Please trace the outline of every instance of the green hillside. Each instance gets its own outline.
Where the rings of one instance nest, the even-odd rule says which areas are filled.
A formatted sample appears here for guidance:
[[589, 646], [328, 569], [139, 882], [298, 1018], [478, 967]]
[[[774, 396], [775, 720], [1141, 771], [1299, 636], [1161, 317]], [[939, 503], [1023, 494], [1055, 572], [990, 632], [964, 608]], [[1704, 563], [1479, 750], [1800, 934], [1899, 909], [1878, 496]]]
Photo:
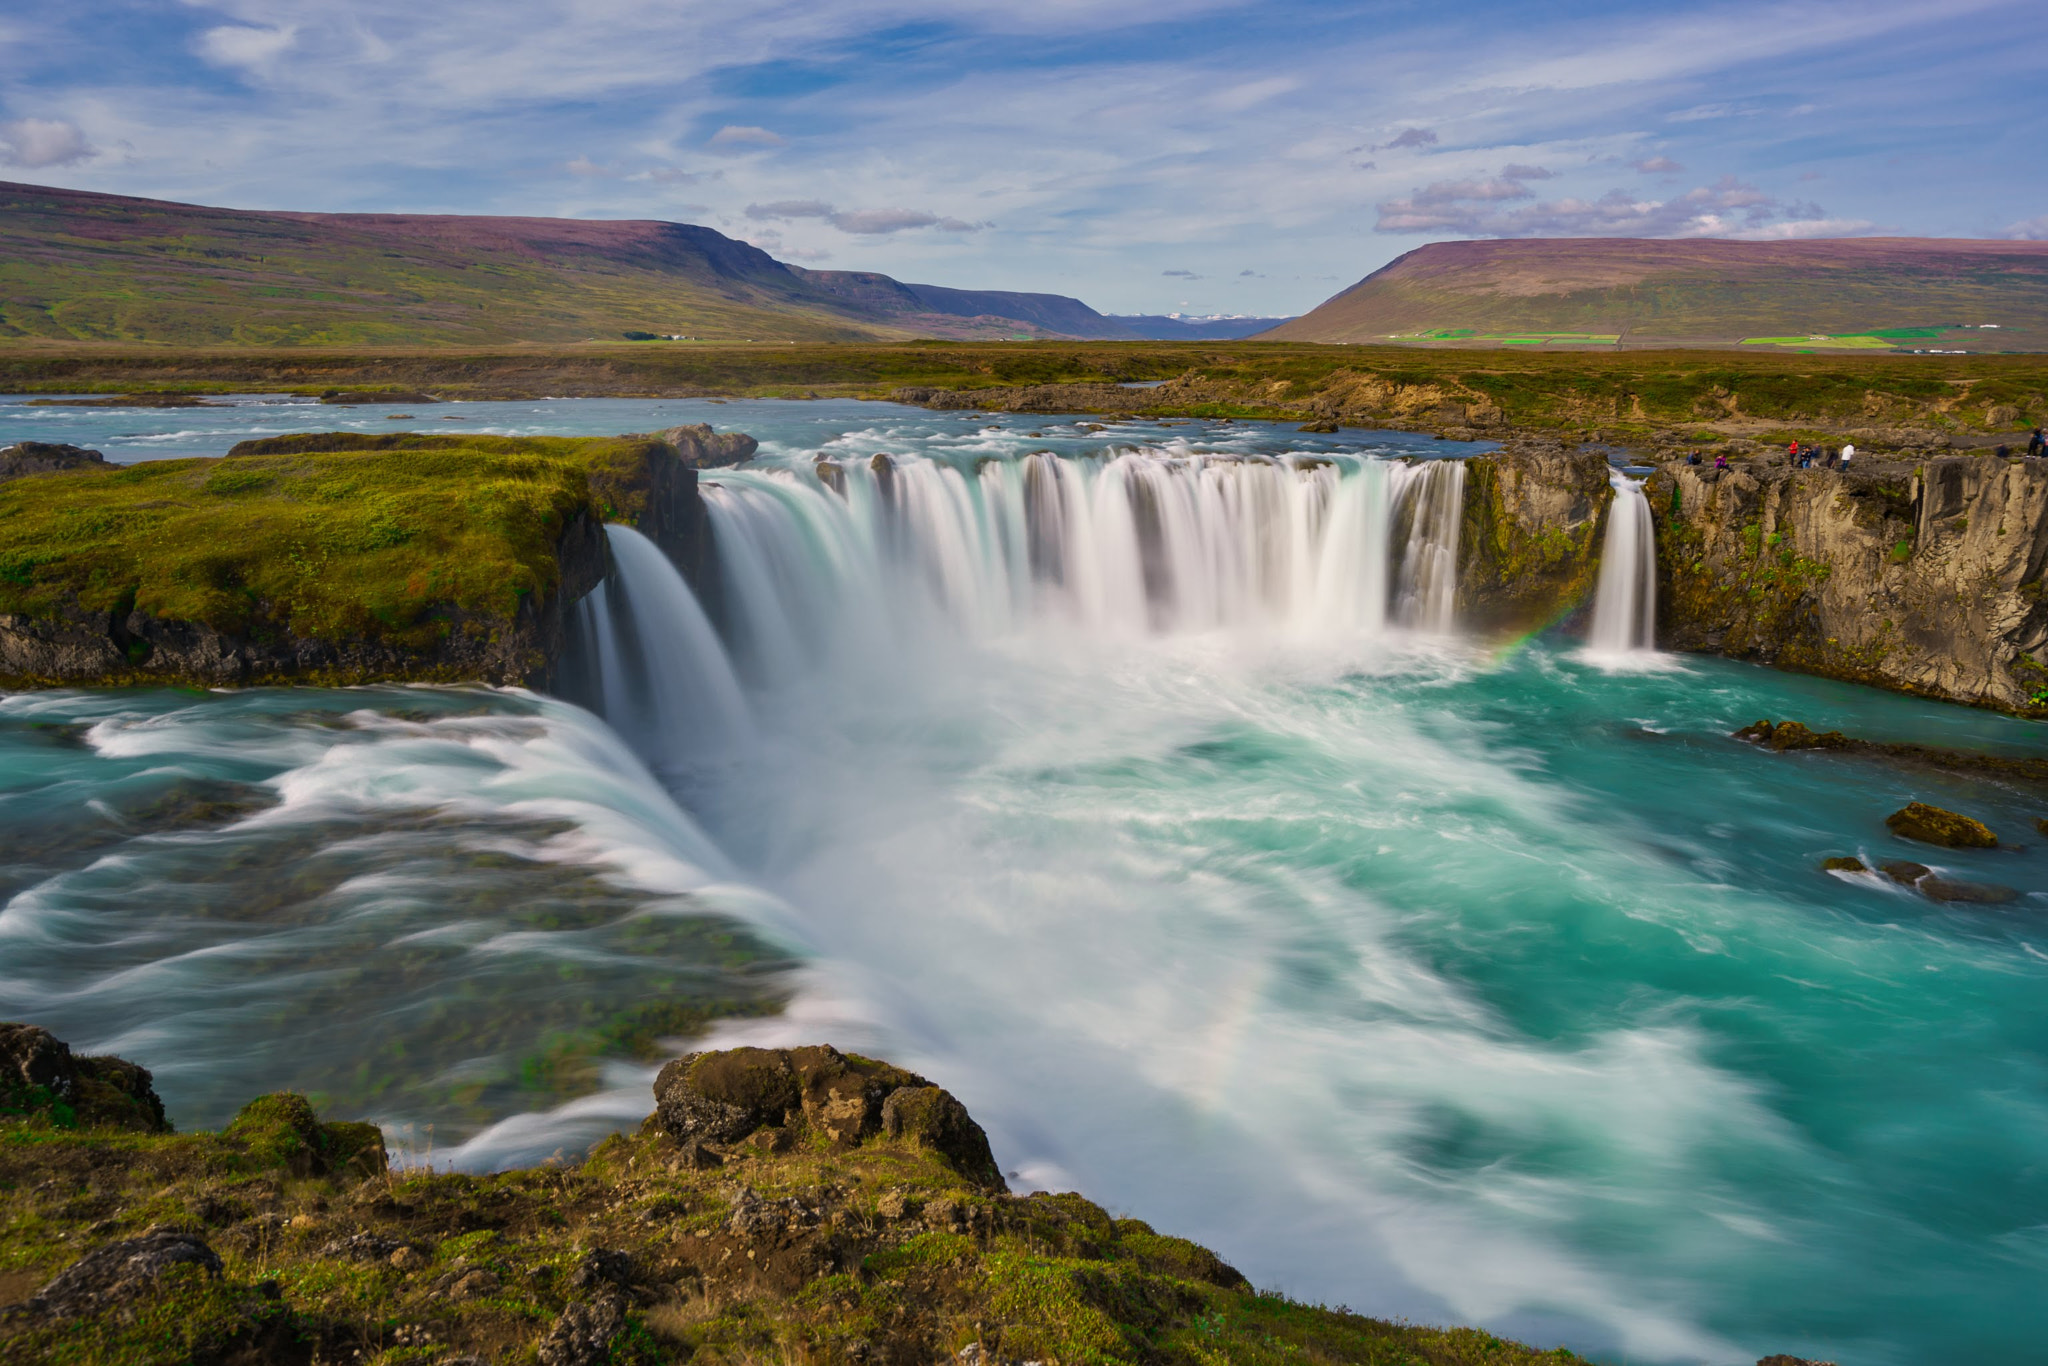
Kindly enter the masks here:
[[0, 182], [0, 342], [141, 343], [181, 346], [476, 346], [571, 343], [642, 336], [650, 347], [712, 341], [868, 341], [907, 338], [1132, 337], [1141, 333], [1066, 296], [906, 284], [876, 273], [804, 270], [708, 228], [667, 222], [427, 215], [342, 215], [228, 210]]
[[852, 340], [904, 334], [902, 330], [860, 322], [764, 253], [705, 228], [646, 222], [248, 213], [17, 185], [0, 185], [0, 340], [134, 341], [192, 345], [385, 345], [579, 341], [634, 330], [762, 340]]
[[1711, 346], [1755, 345], [1796, 350], [2048, 351], [2048, 243], [1949, 239], [1844, 239], [1786, 242], [1714, 240], [1552, 239], [1437, 243], [1410, 252], [1299, 318], [1263, 335], [1276, 340], [1470, 347]]

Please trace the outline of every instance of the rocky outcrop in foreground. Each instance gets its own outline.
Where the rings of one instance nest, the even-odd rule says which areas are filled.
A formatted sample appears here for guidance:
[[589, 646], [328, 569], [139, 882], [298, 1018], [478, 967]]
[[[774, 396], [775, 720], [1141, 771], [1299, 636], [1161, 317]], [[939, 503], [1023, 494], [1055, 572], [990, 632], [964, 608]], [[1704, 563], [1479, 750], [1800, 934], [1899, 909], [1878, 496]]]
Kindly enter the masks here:
[[796, 1361], [875, 1364], [1073, 1362], [1170, 1364], [1307, 1360], [1489, 1366], [1577, 1361], [1568, 1351], [1537, 1352], [1474, 1330], [1417, 1328], [1259, 1294], [1212, 1252], [1069, 1194], [1009, 1195], [979, 1127], [942, 1087], [885, 1063], [821, 1047], [690, 1054], [662, 1070], [654, 1113], [636, 1134], [608, 1138], [582, 1160], [484, 1176], [390, 1167], [375, 1128], [320, 1122], [299, 1096], [261, 1097], [220, 1134], [150, 1135], [95, 1127], [47, 1107], [0, 1114], [0, 1219], [12, 1232], [0, 1279], [0, 1360], [146, 1363], [537, 1362], [542, 1366], [651, 1366], [658, 1362]]

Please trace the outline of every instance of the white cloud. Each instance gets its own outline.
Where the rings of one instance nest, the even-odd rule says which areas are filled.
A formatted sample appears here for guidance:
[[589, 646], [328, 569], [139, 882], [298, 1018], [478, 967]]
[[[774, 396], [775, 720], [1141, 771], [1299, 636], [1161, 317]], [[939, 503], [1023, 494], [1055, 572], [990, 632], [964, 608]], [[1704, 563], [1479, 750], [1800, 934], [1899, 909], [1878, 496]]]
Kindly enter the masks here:
[[833, 206], [823, 200], [784, 200], [767, 203], [749, 204], [744, 211], [745, 217], [759, 221], [772, 221], [802, 218], [829, 218], [833, 212]]
[[1668, 157], [1660, 155], [1635, 161], [1630, 165], [1640, 173], [1666, 175], [1680, 173], [1685, 169], [1683, 165]]
[[787, 145], [787, 140], [767, 128], [748, 125], [727, 125], [721, 128], [708, 139], [708, 145], [715, 147], [778, 147]]
[[1300, 87], [1301, 79], [1294, 76], [1279, 76], [1240, 84], [1211, 97], [1212, 106], [1224, 112], [1239, 113]]
[[12, 165], [33, 169], [72, 165], [94, 156], [96, 152], [76, 125], [66, 121], [25, 118], [0, 123], [0, 160]]
[[1728, 236], [1745, 240], [1782, 240], [1852, 236], [1869, 231], [1874, 225], [1870, 220], [1822, 217], [1799, 219], [1729, 233]]
[[831, 214], [830, 220], [834, 226], [845, 232], [862, 235], [875, 235], [888, 234], [911, 229], [935, 226], [941, 221], [937, 215], [922, 211], [892, 208], [881, 208]]
[[571, 175], [589, 178], [617, 178], [620, 173], [611, 167], [595, 162], [584, 156], [579, 156], [565, 163], [564, 168]]
[[258, 71], [265, 70], [292, 46], [297, 32], [296, 27], [257, 27], [236, 24], [216, 27], [202, 33], [197, 42], [198, 53], [207, 61], [215, 65]]
[[2012, 224], [2000, 235], [2005, 238], [2019, 240], [2037, 240], [2048, 241], [2048, 213], [2038, 217]]
[[1387, 150], [1418, 150], [1438, 145], [1439, 135], [1434, 129], [1426, 127], [1408, 127], [1387, 142], [1371, 146], [1367, 150], [1377, 152]]
[[1593, 200], [1569, 197], [1506, 210], [1504, 203], [1534, 197], [1523, 185], [1510, 181], [1439, 182], [1409, 196], [1380, 203], [1377, 232], [1482, 237], [1595, 236], [1687, 237], [1714, 236], [1757, 238], [1845, 235], [1871, 226], [1864, 221], [1827, 218], [1817, 205], [1784, 202], [1731, 176], [1666, 200], [1639, 198], [1617, 188]]
[[881, 208], [839, 211], [830, 202], [811, 199], [748, 204], [743, 212], [746, 218], [755, 221], [784, 221], [800, 219], [823, 219], [839, 230], [850, 234], [870, 236], [885, 235], [912, 229], [931, 228], [950, 233], [976, 232], [993, 225], [937, 215], [926, 211], [897, 208]]

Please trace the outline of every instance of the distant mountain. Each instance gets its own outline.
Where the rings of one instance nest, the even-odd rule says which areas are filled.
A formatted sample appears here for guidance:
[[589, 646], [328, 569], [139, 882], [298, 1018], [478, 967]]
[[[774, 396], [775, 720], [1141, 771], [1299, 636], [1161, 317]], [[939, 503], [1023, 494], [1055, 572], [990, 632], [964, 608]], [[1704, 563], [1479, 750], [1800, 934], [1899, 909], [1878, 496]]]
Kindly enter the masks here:
[[805, 271], [706, 227], [661, 222], [435, 215], [327, 214], [230, 210], [0, 182], [0, 340], [112, 341], [196, 345], [483, 345], [618, 340], [629, 334], [718, 340], [867, 340], [925, 336], [963, 337], [1056, 336], [1108, 338], [1142, 335], [1066, 296], [907, 285], [879, 273]]
[[1218, 340], [1241, 339], [1262, 333], [1293, 320], [1284, 317], [1196, 316], [1177, 315], [1108, 315], [1108, 321], [1129, 328], [1129, 335], [1143, 338], [1165, 340]]
[[1657, 240], [1599, 238], [1467, 241], [1431, 244], [1408, 253], [1303, 316], [1262, 335], [1273, 340], [1441, 345], [1759, 345], [1804, 349], [2048, 350], [2048, 242], [1881, 238], [1758, 242], [1715, 239]]
[[862, 316], [888, 320], [895, 324], [942, 335], [956, 335], [960, 319], [1006, 335], [1044, 335], [1080, 338], [1131, 338], [1143, 335], [1126, 329], [1075, 298], [1050, 294], [998, 291], [977, 291], [901, 282], [880, 273], [790, 269], [796, 274], [824, 292], [860, 310]]

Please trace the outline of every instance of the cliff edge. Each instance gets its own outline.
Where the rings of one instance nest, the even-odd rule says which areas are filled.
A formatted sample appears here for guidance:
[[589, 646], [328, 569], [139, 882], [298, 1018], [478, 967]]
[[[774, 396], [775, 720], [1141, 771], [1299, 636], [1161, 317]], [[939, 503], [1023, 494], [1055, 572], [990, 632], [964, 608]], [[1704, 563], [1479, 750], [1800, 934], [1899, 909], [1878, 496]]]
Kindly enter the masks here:
[[243, 442], [224, 457], [109, 466], [82, 457], [0, 482], [0, 686], [350, 684], [378, 681], [471, 681], [546, 686], [563, 646], [567, 607], [599, 584], [608, 569], [605, 521], [640, 526], [701, 584], [711, 572], [708, 525], [696, 484], [698, 468], [743, 461], [756, 449], [752, 437], [687, 427], [647, 436], [607, 438], [512, 438], [432, 434], [303, 434]]
[[2041, 599], [2048, 554], [2048, 462], [1965, 455], [1915, 463], [1881, 462], [1849, 472], [1752, 461], [1723, 470], [1667, 462], [1648, 482], [1658, 544], [1660, 646], [1751, 659], [1795, 670], [2028, 715], [2048, 715], [2048, 608]]
[[1501, 1366], [1578, 1361], [1569, 1351], [1539, 1352], [1476, 1330], [1414, 1327], [1260, 1294], [1213, 1252], [1071, 1194], [1010, 1195], [981, 1129], [948, 1091], [903, 1069], [824, 1046], [697, 1053], [672, 1061], [654, 1084], [654, 1111], [637, 1133], [606, 1138], [583, 1159], [479, 1176], [392, 1162], [374, 1126], [324, 1121], [296, 1094], [259, 1097], [218, 1134], [97, 1126], [6, 1089], [9, 1037], [62, 1049], [40, 1029], [0, 1025], [0, 1217], [13, 1232], [0, 1271], [0, 1356], [10, 1361], [365, 1363], [536, 1361], [542, 1366], [651, 1366], [659, 1362], [803, 1361], [871, 1366], [1078, 1362], [1158, 1366], [1305, 1361]]

